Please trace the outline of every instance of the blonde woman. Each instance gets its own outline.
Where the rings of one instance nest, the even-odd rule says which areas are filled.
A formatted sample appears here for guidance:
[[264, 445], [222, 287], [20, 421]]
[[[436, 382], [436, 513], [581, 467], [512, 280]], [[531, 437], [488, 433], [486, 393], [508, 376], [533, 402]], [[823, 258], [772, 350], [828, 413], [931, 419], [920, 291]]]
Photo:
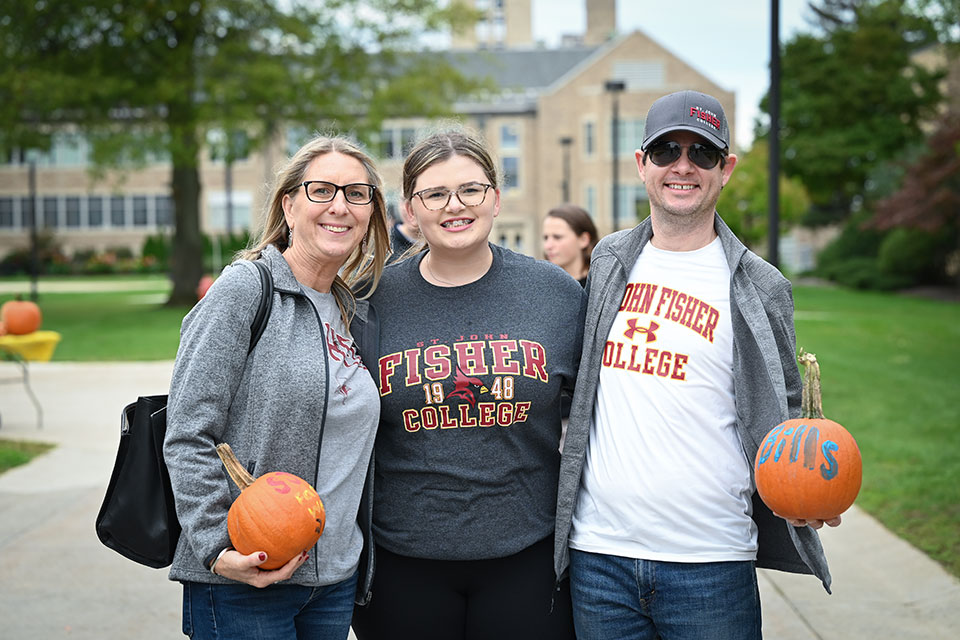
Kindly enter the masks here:
[[[304, 145], [278, 173], [261, 237], [228, 268], [184, 320], [169, 396], [168, 425], [164, 449], [183, 530], [169, 577], [184, 584], [183, 632], [193, 638], [346, 639], [359, 580], [362, 592], [372, 574], [360, 559], [366, 525], [356, 517], [371, 458], [379, 414], [378, 392], [370, 373], [375, 366], [375, 316], [366, 302], [354, 299], [350, 285], [364, 278], [375, 288], [389, 250], [384, 200], [379, 176], [368, 156], [346, 139], [318, 137]], [[274, 470], [295, 474], [314, 485], [326, 506], [326, 528], [317, 543], [277, 569], [262, 569], [268, 558], [262, 550], [244, 555], [230, 547], [226, 513], [238, 493], [215, 454], [215, 444], [228, 442], [240, 460], [255, 477]], [[263, 261], [272, 275], [274, 290], [272, 311], [262, 337], [248, 355], [251, 322], [260, 297], [260, 280], [251, 260]]]

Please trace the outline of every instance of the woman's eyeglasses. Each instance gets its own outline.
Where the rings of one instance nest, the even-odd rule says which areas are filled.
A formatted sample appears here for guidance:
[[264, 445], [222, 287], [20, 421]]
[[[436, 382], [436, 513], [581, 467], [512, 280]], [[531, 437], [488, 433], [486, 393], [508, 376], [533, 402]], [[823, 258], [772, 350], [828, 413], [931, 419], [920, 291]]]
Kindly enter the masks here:
[[686, 148], [689, 160], [702, 169], [706, 170], [713, 169], [721, 159], [723, 152], [714, 146], [697, 143], [685, 146], [673, 141], [663, 141], [651, 145], [646, 152], [653, 164], [660, 167], [669, 166], [681, 157], [682, 149]]
[[318, 203], [327, 203], [333, 201], [338, 191], [342, 191], [347, 202], [356, 205], [365, 205], [372, 202], [376, 186], [363, 183], [354, 183], [341, 186], [334, 183], [323, 181], [306, 181], [297, 186], [303, 186], [308, 200]]
[[455, 192], [442, 187], [427, 189], [414, 193], [413, 196], [418, 196], [426, 209], [434, 211], [444, 209], [449, 203], [451, 196], [455, 194], [458, 199], [463, 205], [468, 207], [481, 205], [484, 201], [487, 190], [493, 185], [481, 183], [469, 183], [460, 186]]

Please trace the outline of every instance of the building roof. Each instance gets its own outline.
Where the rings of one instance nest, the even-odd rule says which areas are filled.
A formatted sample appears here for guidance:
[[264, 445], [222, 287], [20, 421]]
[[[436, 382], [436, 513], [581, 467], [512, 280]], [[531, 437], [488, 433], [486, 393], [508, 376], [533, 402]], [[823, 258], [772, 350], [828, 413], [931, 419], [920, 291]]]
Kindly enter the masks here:
[[446, 52], [450, 63], [464, 75], [477, 78], [488, 78], [501, 92], [495, 95], [481, 96], [479, 100], [457, 103], [457, 110], [467, 113], [510, 113], [534, 111], [539, 94], [595, 52], [595, 46], [557, 49], [499, 49], [455, 50]]

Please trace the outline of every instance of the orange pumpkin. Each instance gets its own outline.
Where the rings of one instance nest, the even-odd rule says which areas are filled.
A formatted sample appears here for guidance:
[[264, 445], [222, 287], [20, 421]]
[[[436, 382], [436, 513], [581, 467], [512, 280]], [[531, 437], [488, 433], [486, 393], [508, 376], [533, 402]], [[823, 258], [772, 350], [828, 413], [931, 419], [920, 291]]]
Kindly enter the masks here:
[[216, 449], [230, 476], [242, 492], [228, 510], [228, 529], [232, 546], [244, 555], [263, 550], [267, 555], [267, 560], [259, 567], [263, 569], [277, 569], [302, 552], [313, 547], [322, 533], [325, 525], [325, 512], [323, 504], [317, 493], [310, 484], [295, 475], [283, 472], [271, 472], [255, 479], [241, 466], [228, 444], [219, 444]]
[[17, 299], [5, 302], [0, 309], [0, 319], [6, 328], [6, 332], [12, 335], [23, 335], [34, 332], [40, 328], [42, 320], [42, 315], [37, 303]]
[[805, 369], [802, 401], [803, 413], [801, 418], [788, 420], [772, 429], [766, 436], [757, 453], [754, 465], [757, 490], [765, 504], [775, 513], [782, 517], [801, 520], [828, 520], [841, 514], [852, 505], [860, 489], [862, 477], [862, 460], [856, 441], [842, 425], [824, 417], [822, 409], [819, 367], [815, 355], [801, 351], [799, 358]]

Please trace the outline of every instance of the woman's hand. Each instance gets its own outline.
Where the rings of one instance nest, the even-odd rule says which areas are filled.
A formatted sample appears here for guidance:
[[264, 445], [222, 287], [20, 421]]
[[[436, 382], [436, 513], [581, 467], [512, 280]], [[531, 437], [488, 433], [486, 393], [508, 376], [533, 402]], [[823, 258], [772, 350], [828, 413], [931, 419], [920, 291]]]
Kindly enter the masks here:
[[293, 558], [281, 568], [274, 570], [262, 570], [258, 567], [267, 560], [267, 554], [263, 552], [256, 552], [246, 555], [232, 549], [225, 552], [216, 563], [213, 571], [218, 575], [259, 588], [262, 588], [289, 579], [293, 574], [309, 557], [306, 551]]
[[831, 527], [835, 527], [841, 525], [841, 516], [826, 520], [822, 520], [816, 519], [812, 520], [796, 519], [787, 518], [775, 513], [775, 515], [784, 519], [790, 524], [795, 527], [809, 526], [816, 530], [820, 529], [825, 524]]

